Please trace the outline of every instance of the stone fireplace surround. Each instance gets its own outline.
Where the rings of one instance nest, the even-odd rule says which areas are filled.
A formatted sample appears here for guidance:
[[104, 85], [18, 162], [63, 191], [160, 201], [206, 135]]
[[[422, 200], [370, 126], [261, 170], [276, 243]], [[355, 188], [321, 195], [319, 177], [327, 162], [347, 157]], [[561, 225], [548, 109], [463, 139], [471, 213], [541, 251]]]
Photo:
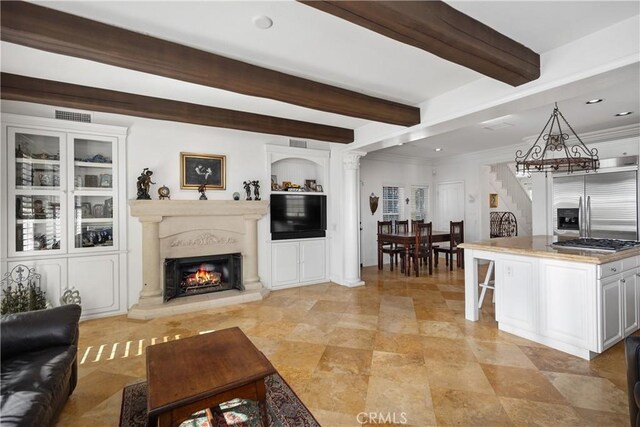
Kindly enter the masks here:
[[[267, 213], [269, 201], [171, 200], [129, 200], [131, 216], [139, 218], [143, 228], [142, 242], [143, 260], [143, 286], [138, 303], [129, 308], [128, 318], [137, 319], [149, 319], [210, 308], [261, 300], [268, 292], [263, 286], [258, 275], [257, 228], [257, 220]], [[163, 263], [165, 258], [174, 258], [224, 254], [240, 252], [243, 258], [242, 277], [245, 291], [231, 290], [180, 298], [163, 303]]]

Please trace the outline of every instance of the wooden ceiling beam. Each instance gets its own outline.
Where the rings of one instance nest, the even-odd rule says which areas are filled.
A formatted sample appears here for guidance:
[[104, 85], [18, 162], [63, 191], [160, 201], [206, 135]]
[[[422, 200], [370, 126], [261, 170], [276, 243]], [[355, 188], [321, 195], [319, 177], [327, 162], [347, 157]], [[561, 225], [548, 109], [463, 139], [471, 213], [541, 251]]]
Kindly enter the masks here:
[[297, 0], [302, 3], [401, 42], [421, 49], [445, 59], [514, 86], [518, 86], [536, 79], [540, 76], [540, 59], [537, 53], [480, 22], [470, 17], [441, 1], [369, 1]]
[[312, 109], [369, 120], [405, 126], [410, 126], [420, 123], [420, 109], [414, 107], [271, 70], [189, 47], [22, 1], [1, 1], [1, 40], [55, 53], [84, 59], [247, 95], [272, 99]]
[[11, 74], [2, 72], [0, 76], [0, 98], [7, 100], [22, 101], [70, 108], [74, 108], [140, 117], [261, 133], [341, 143], [349, 143], [354, 141], [354, 130], [336, 127], [213, 107], [127, 93]]

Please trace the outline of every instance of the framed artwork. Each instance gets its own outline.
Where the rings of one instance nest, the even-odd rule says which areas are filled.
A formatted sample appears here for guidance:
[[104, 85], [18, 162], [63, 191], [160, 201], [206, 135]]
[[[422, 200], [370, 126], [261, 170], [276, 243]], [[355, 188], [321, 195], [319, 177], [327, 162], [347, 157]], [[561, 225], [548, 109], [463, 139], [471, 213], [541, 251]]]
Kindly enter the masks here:
[[85, 175], [84, 178], [84, 183], [85, 187], [90, 187], [94, 188], [99, 186], [98, 177], [97, 175]]
[[110, 174], [101, 174], [100, 177], [100, 187], [112, 187], [112, 175]]
[[322, 185], [317, 184], [316, 187], [315, 186], [317, 192], [323, 192], [323, 189]]
[[489, 196], [489, 202], [490, 208], [498, 208], [498, 194], [496, 193], [490, 193]]
[[92, 208], [92, 213], [94, 218], [102, 218], [104, 215], [104, 209], [102, 204], [94, 204]]
[[305, 179], [305, 187], [309, 189], [309, 191], [316, 191], [316, 180], [307, 179], [306, 181]]
[[81, 217], [84, 218], [91, 218], [92, 216], [92, 206], [90, 202], [82, 202], [81, 205]]
[[181, 189], [192, 189], [197, 190], [204, 182], [207, 189], [218, 190], [225, 190], [226, 186], [226, 156], [222, 155], [216, 155], [189, 153], [180, 152], [181, 174]]

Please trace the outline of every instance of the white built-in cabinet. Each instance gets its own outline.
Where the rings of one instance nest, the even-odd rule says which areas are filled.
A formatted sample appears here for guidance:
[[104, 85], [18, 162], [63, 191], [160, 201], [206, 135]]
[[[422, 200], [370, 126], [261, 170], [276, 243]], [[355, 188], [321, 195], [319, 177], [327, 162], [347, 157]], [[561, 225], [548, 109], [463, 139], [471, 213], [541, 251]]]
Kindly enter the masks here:
[[495, 272], [497, 281], [502, 285], [496, 289], [496, 320], [516, 326], [525, 330], [533, 330], [535, 323], [535, 315], [536, 307], [532, 302], [534, 299], [535, 285], [537, 282], [537, 271], [532, 263], [524, 261], [507, 259], [503, 262], [499, 263]]
[[640, 326], [639, 322], [640, 314], [640, 267], [640, 257], [631, 257], [622, 260], [599, 266], [598, 271], [599, 278], [598, 285], [602, 294], [602, 305], [601, 338], [603, 350], [610, 347], [625, 337], [636, 331]]
[[585, 358], [589, 358], [605, 350], [640, 328], [640, 256], [633, 256], [602, 265], [515, 255], [495, 254], [496, 294], [496, 316], [500, 329]]
[[[329, 229], [326, 238], [319, 238], [269, 241], [270, 250], [270, 277], [265, 281], [269, 288], [276, 290], [285, 288], [326, 282], [328, 278], [328, 249]], [[327, 195], [327, 210], [330, 206], [329, 185], [329, 169], [330, 151], [271, 145], [266, 145], [267, 169], [280, 185], [284, 180], [303, 186], [306, 180], [313, 180], [318, 185], [322, 186], [323, 192], [297, 192], [293, 194], [309, 194], [313, 196]], [[269, 195], [278, 191], [268, 191]], [[270, 214], [266, 219], [270, 222]]]
[[57, 306], [64, 291], [68, 289], [78, 290], [82, 299], [83, 319], [126, 312], [126, 157], [126, 128], [52, 119], [2, 114], [2, 182], [0, 195], [2, 200], [1, 253], [2, 274], [19, 264], [24, 264], [41, 274], [41, 284], [51, 305]]
[[272, 281], [271, 285], [274, 289], [299, 285], [304, 285], [316, 283], [320, 283], [326, 281], [326, 267], [325, 263], [326, 243], [324, 238], [316, 239], [287, 240], [272, 242]]

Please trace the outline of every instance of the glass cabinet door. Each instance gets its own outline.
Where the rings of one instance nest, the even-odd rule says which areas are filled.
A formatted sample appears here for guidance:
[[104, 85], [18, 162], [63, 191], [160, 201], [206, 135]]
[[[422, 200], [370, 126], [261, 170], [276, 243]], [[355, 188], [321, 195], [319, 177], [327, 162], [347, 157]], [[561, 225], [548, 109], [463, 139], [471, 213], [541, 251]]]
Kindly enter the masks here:
[[75, 202], [74, 227], [74, 245], [75, 249], [84, 248], [107, 247], [113, 247], [113, 197], [105, 195], [84, 195], [80, 196], [76, 195], [74, 198]]
[[102, 139], [77, 135], [72, 135], [70, 139], [70, 149], [73, 154], [70, 170], [70, 179], [73, 178], [72, 191], [73, 197], [70, 203], [74, 210], [72, 227], [73, 241], [72, 251], [87, 251], [101, 248], [108, 250], [114, 248], [114, 218], [117, 207], [114, 203], [115, 198], [114, 175], [115, 141], [110, 139]]
[[63, 135], [58, 133], [15, 128], [9, 128], [9, 165], [10, 243], [11, 252], [17, 255], [46, 251], [54, 251], [64, 249], [64, 219], [62, 202], [65, 183], [63, 166], [65, 144]]
[[15, 227], [15, 249], [16, 253], [22, 253], [34, 251], [53, 250], [59, 250], [63, 236], [60, 197], [51, 195], [37, 195], [16, 194], [15, 199], [15, 210], [16, 214]]

